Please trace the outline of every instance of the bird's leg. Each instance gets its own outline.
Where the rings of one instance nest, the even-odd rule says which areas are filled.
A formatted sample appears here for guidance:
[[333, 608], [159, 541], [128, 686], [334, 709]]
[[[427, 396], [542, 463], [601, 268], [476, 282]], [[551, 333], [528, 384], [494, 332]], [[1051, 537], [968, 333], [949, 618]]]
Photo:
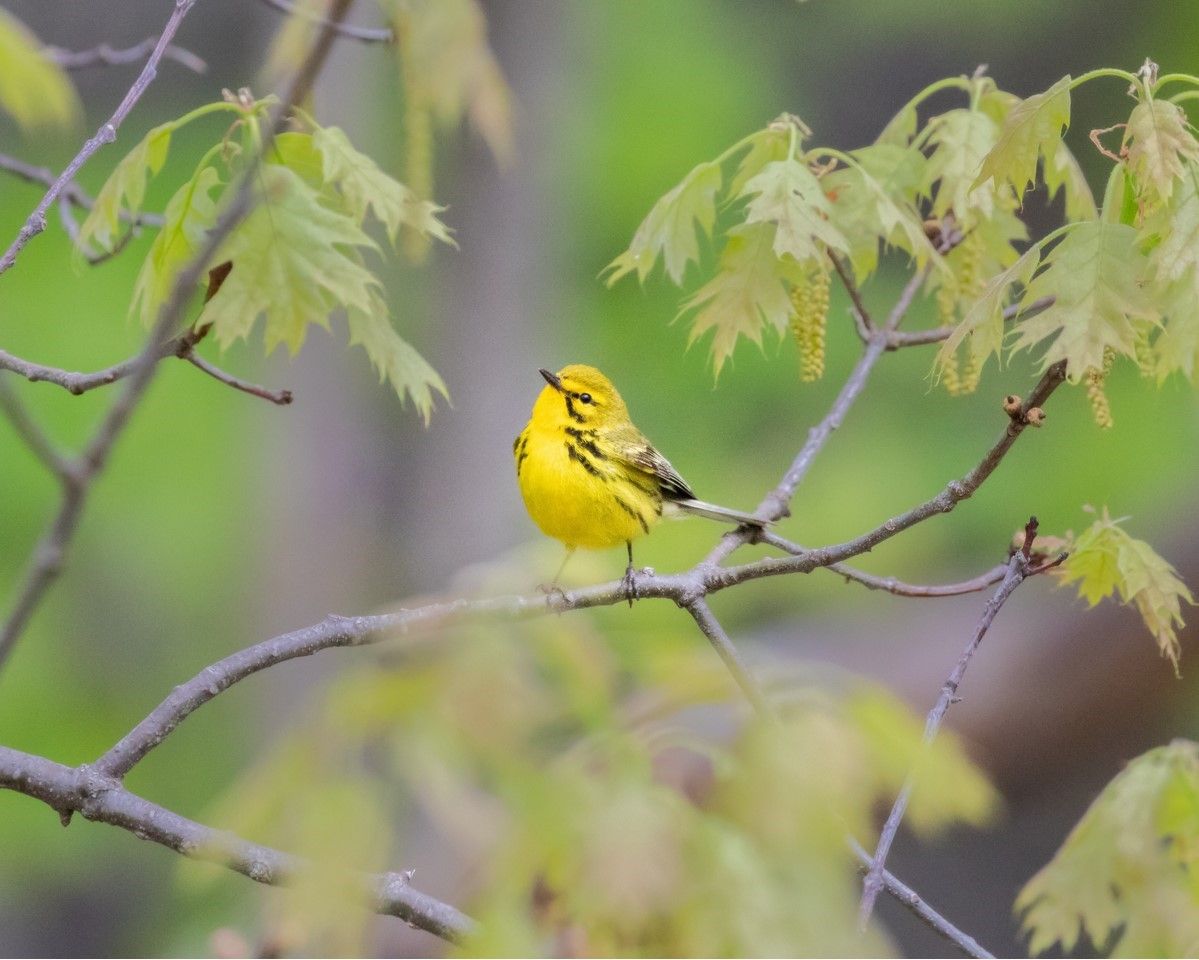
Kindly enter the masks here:
[[638, 598], [633, 562], [632, 547], [631, 541], [626, 541], [628, 556], [628, 565], [622, 582], [625, 590], [625, 595], [631, 608], [634, 600]]
[[573, 555], [576, 547], [567, 547], [566, 553], [562, 562], [555, 576], [550, 584], [542, 584], [537, 588], [548, 596], [557, 594], [564, 599], [566, 594], [559, 585], [559, 581], [563, 573], [567, 563]]

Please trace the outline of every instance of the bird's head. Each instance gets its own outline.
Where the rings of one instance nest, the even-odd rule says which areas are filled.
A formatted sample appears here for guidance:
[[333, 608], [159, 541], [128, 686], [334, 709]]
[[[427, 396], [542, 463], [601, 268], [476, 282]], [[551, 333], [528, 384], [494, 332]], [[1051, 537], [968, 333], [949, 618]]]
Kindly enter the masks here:
[[574, 427], [580, 429], [594, 429], [628, 419], [625, 403], [616, 389], [603, 373], [594, 367], [573, 363], [554, 373], [542, 368], [539, 372], [547, 384], [538, 397], [533, 410], [534, 418], [553, 426]]

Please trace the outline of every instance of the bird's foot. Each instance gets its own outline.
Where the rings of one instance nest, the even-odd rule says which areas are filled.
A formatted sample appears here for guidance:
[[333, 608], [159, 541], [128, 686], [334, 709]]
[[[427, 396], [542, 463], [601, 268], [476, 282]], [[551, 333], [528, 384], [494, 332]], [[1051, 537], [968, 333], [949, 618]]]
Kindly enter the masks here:
[[537, 585], [536, 589], [547, 596], [547, 604], [551, 604], [556, 600], [560, 602], [565, 602], [567, 598], [565, 591], [555, 582], [547, 584], [543, 583]]
[[624, 589], [624, 593], [630, 607], [631, 608], [635, 599], [639, 599], [639, 595], [636, 580], [636, 572], [632, 564], [630, 563], [622, 580], [622, 585]]

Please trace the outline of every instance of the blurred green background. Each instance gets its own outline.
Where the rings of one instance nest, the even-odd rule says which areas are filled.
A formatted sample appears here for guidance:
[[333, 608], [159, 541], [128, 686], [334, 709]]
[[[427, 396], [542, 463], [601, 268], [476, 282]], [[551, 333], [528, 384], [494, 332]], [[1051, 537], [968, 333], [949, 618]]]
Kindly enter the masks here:
[[[179, 682], [230, 651], [334, 613], [364, 613], [412, 595], [440, 592], [456, 572], [540, 537], [519, 503], [509, 451], [540, 385], [537, 368], [592, 362], [613, 376], [637, 422], [705, 499], [750, 509], [780, 477], [858, 354], [841, 292], [833, 292], [828, 371], [820, 385], [800, 386], [794, 343], [744, 345], [716, 384], [703, 343], [687, 351], [680, 292], [660, 277], [607, 290], [598, 278], [654, 202], [690, 169], [786, 109], [802, 116], [819, 142], [846, 149], [868, 143], [899, 106], [929, 81], [986, 65], [1001, 87], [1026, 96], [1066, 74], [1109, 65], [1135, 69], [1149, 55], [1167, 71], [1194, 71], [1199, 25], [1188, 5], [1007, 0], [971, 4], [844, 2], [533, 2], [485, 2], [492, 43], [516, 95], [516, 160], [504, 171], [466, 131], [438, 139], [435, 194], [461, 248], [437, 250], [424, 270], [389, 261], [386, 272], [398, 326], [445, 378], [452, 397], [426, 428], [375, 380], [362, 352], [346, 350], [344, 328], [313, 335], [299, 356], [262, 358], [258, 342], [233, 348], [220, 362], [246, 377], [296, 392], [293, 406], [279, 409], [224, 388], [187, 365], [167, 362], [95, 488], [65, 575], [40, 608], [0, 680], [0, 742], [74, 765], [95, 758]], [[1080, 603], [1037, 583], [1014, 602], [973, 670], [955, 721], [1010, 800], [1006, 832], [957, 836], [933, 849], [901, 843], [893, 863], [914, 886], [996, 950], [1019, 950], [1009, 912], [1014, 892], [1057, 844], [1095, 789], [1141, 747], [1196, 728], [1186, 695], [1135, 620], [1105, 609], [1083, 616]], [[1196, 408], [1190, 387], [1174, 380], [1154, 390], [1120, 371], [1109, 386], [1116, 428], [1096, 431], [1081, 389], [1054, 396], [1046, 429], [1025, 437], [980, 495], [862, 558], [863, 568], [916, 581], [967, 578], [1003, 558], [1010, 534], [1035, 512], [1050, 533], [1086, 525], [1081, 504], [1107, 505], [1197, 583], [1199, 551], [1194, 542]], [[256, 903], [238, 876], [195, 890], [174, 883], [177, 857], [113, 829], [78, 822], [66, 832], [40, 803], [0, 792], [0, 955], [208, 953], [213, 929], [251, 922]], [[930, 386], [931, 353], [913, 349], [884, 357], [867, 392], [801, 487], [782, 533], [807, 545], [847, 539], [926, 498], [973, 465], [1001, 427], [1000, 396], [1032, 386], [1030, 367], [988, 368], [977, 395], [952, 400]], [[878, 676], [924, 712], [982, 602], [968, 597], [937, 606], [872, 594], [822, 573], [749, 584], [713, 604], [755, 663], [821, 658]], [[128, 357], [144, 336], [126, 312], [145, 237], [100, 268], [77, 268], [55, 221], [0, 283], [0, 346], [27, 359], [89, 370]], [[190, 720], [130, 779], [133, 790], [196, 817], [282, 732], [305, 721], [320, 689], [359, 657], [343, 651], [279, 667], [236, 688]], [[211, 64], [202, 78], [169, 63], [123, 129], [79, 178], [92, 191], [141, 132], [231, 88], [254, 85], [278, 13], [246, 0], [203, 0], [177, 38]], [[403, 131], [394, 62], [378, 49], [342, 42], [315, 96], [315, 112], [398, 175]], [[56, 487], [0, 421], [0, 600], [10, 604], [32, 546], [56, 506]], [[70, 48], [137, 43], [165, 20], [170, 3], [130, 0], [118, 5], [7, 2], [48, 43]], [[59, 443], [79, 445], [112, 400], [111, 391], [75, 398], [49, 385], [20, 384], [20, 394]], [[1087, 130], [1120, 121], [1129, 103], [1115, 80], [1077, 94], [1070, 140], [1100, 190], [1101, 160], [1086, 144]], [[716, 528], [694, 521], [666, 526], [638, 546], [637, 562], [667, 571], [691, 566], [713, 542]], [[600, 618], [615, 643], [641, 643], [678, 626], [677, 613], [644, 604]], [[133, 77], [132, 67], [77, 71], [90, 129], [109, 113]], [[75, 151], [77, 139], [28, 140], [5, 122], [2, 151], [56, 168]], [[13, 235], [40, 195], [36, 187], [0, 179], [0, 235]], [[405, 860], [429, 892], [454, 901], [455, 876], [438, 870], [436, 850], [417, 847]], [[936, 955], [947, 948], [888, 907], [887, 917], [904, 948]], [[624, 556], [615, 550], [573, 567], [568, 580], [616, 578]], [[380, 952], [439, 950], [433, 938], [390, 929], [380, 934]], [[160, 206], [191, 165], [185, 150], [168, 168], [147, 205]], [[867, 287], [868, 301], [884, 310], [904, 277], [885, 273]], [[559, 553], [546, 543], [529, 570], [529, 587], [553, 574]], [[913, 309], [910, 327], [936, 324], [931, 302]]]

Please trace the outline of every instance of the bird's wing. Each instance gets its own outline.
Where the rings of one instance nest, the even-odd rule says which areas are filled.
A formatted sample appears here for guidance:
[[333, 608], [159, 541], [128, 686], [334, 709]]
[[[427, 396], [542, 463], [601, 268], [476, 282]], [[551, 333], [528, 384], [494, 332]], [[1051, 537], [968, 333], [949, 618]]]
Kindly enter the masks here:
[[688, 500], [696, 498], [689, 486], [672, 465], [635, 427], [633, 432], [612, 438], [614, 447], [619, 451], [620, 458], [629, 466], [647, 474], [656, 480], [663, 498], [669, 500]]

